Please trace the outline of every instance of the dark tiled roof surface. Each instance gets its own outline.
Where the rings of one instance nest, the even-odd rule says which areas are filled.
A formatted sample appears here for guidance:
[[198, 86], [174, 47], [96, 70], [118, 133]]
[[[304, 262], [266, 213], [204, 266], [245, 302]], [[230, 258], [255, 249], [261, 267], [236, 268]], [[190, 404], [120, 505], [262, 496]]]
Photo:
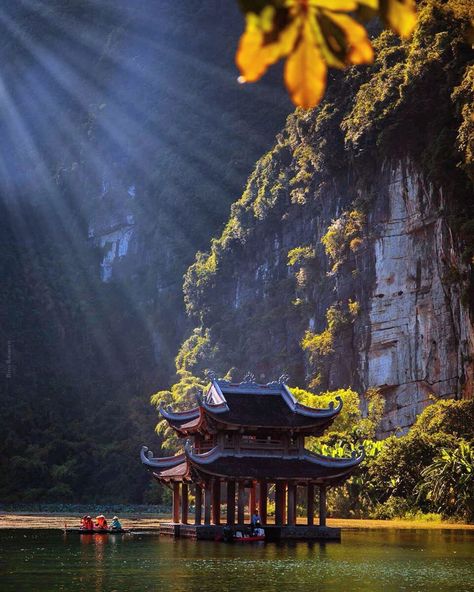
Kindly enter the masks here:
[[353, 471], [355, 467], [335, 467], [315, 464], [304, 459], [292, 459], [273, 457], [229, 457], [220, 457], [211, 463], [200, 465], [193, 464], [197, 471], [203, 474], [220, 476], [241, 479], [295, 479], [321, 481], [336, 481]]
[[267, 394], [232, 392], [226, 390], [224, 394], [229, 408], [228, 412], [215, 414], [209, 411], [206, 412], [218, 421], [241, 425], [281, 428], [300, 428], [312, 426], [324, 428], [333, 418], [325, 416], [319, 418], [296, 413], [289, 407], [281, 394]]

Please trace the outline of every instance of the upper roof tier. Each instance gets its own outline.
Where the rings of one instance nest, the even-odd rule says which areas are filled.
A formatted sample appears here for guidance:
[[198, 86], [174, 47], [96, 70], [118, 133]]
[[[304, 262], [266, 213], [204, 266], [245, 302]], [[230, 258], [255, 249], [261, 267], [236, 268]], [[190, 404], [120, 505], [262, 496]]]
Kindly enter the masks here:
[[185, 412], [175, 412], [160, 407], [160, 413], [180, 435], [184, 436], [198, 432], [245, 428], [257, 430], [263, 428], [274, 430], [295, 431], [315, 435], [321, 434], [334, 420], [343, 407], [341, 397], [336, 397], [338, 404], [330, 403], [329, 407], [321, 409], [307, 407], [299, 403], [284, 382], [274, 382], [263, 385], [252, 382], [232, 383], [225, 380], [212, 379], [206, 393], [198, 395], [198, 406]]

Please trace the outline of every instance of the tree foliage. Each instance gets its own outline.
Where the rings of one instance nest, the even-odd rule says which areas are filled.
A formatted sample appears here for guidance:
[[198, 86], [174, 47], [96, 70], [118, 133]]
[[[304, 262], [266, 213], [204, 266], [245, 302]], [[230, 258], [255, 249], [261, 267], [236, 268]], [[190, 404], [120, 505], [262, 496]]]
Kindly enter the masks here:
[[434, 458], [432, 463], [421, 472], [422, 480], [418, 487], [419, 495], [430, 501], [438, 512], [448, 516], [458, 516], [469, 522], [474, 520], [474, 442], [467, 442], [462, 440], [453, 448], [442, 448], [439, 454]]

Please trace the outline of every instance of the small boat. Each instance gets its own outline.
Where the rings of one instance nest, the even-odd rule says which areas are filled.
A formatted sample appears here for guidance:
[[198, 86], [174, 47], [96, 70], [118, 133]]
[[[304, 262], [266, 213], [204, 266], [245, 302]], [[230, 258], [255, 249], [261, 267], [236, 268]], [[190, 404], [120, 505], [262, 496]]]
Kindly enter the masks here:
[[234, 537], [233, 541], [235, 542], [242, 543], [254, 542], [263, 541], [265, 540], [265, 535], [253, 535], [255, 536], [250, 536]]
[[79, 527], [71, 528], [65, 527], [64, 530], [65, 533], [78, 534], [86, 535], [105, 534], [113, 535], [114, 534], [122, 534], [131, 533], [130, 529], [101, 529], [97, 528], [91, 529], [84, 529]]
[[241, 530], [235, 530], [229, 526], [224, 528], [223, 536], [220, 540], [227, 542], [249, 543], [254, 542], [258, 542], [265, 541], [265, 534], [264, 529], [260, 528], [255, 532], [253, 532], [249, 529]]

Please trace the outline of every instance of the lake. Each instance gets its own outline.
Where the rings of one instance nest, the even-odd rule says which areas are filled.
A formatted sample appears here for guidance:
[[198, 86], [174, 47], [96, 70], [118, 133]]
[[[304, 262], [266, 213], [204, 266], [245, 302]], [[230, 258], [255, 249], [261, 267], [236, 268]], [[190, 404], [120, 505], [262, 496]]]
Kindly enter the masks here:
[[231, 592], [288, 590], [356, 592], [427, 591], [431, 592], [454, 591], [474, 591], [474, 531], [410, 530], [385, 529], [344, 531], [341, 543], [230, 544], [171, 539], [149, 535], [65, 535], [59, 531], [45, 530], [0, 530], [0, 592], [68, 591], [123, 592], [147, 591], [169, 592]]

